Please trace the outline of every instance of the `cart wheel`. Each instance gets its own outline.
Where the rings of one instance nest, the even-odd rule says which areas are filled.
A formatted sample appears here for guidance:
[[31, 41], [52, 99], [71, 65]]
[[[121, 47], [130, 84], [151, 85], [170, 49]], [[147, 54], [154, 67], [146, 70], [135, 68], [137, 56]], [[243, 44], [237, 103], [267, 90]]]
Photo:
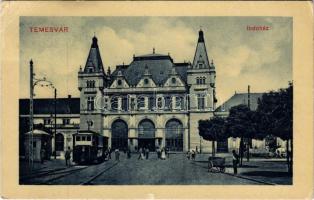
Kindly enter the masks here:
[[225, 171], [225, 167], [220, 167], [220, 172], [224, 173]]
[[208, 163], [208, 172], [210, 172], [213, 167], [213, 163], [214, 162], [210, 161]]

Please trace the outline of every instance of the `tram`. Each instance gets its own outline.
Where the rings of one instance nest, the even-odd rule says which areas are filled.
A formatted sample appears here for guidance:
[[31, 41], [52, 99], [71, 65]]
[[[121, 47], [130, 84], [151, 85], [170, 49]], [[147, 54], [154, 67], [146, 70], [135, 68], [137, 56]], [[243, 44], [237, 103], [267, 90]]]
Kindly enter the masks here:
[[100, 162], [104, 160], [106, 156], [105, 154], [107, 146], [105, 137], [100, 134], [90, 130], [86, 130], [88, 131], [80, 131], [73, 135], [73, 161], [78, 164], [91, 164]]

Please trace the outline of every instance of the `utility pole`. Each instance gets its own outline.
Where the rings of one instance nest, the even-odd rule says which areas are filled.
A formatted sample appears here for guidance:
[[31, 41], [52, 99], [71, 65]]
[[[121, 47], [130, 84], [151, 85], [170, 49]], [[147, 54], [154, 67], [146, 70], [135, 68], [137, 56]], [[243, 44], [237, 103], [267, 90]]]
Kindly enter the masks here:
[[57, 126], [56, 128], [57, 124], [57, 110], [56, 112], [57, 108], [57, 90], [55, 87], [54, 92], [54, 157], [56, 160], [56, 132]]
[[[251, 139], [247, 138], [247, 161], [249, 161], [250, 157], [249, 159], [250, 155], [249, 151], [250, 147], [250, 140]], [[248, 107], [250, 110], [250, 85], [248, 85]]]
[[29, 152], [28, 150], [29, 156], [29, 166], [31, 171], [32, 171], [33, 165], [33, 88], [33, 75], [34, 77], [33, 70], [33, 62], [31, 58], [30, 63], [30, 92], [29, 113], [29, 132], [31, 136], [29, 139]]
[[250, 110], [250, 85], [248, 85], [248, 107]]
[[[39, 84], [40, 83], [48, 83], [39, 85], [42, 87], [46, 86], [49, 87], [54, 88], [53, 84], [44, 77], [40, 79], [35, 78], [35, 75], [33, 67], [33, 62], [31, 58], [30, 63], [30, 92], [29, 111], [29, 132], [30, 134], [28, 148], [29, 146], [28, 154], [28, 158], [30, 171], [32, 171], [33, 167], [34, 157], [34, 139], [33, 124], [34, 111], [33, 102], [34, 92], [35, 86]], [[35, 79], [35, 83], [34, 81]]]

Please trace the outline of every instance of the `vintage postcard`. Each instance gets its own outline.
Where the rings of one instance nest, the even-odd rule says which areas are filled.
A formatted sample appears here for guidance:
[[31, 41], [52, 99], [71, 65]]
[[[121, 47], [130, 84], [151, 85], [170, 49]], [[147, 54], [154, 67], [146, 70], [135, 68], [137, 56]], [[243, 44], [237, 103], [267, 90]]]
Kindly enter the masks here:
[[313, 80], [313, 22], [310, 2], [257, 2], [249, 4], [244, 2], [3, 2], [2, 7], [2, 72], [2, 174], [3, 197], [8, 198], [225, 198], [311, 198], [313, 185], [313, 96], [312, 92]]

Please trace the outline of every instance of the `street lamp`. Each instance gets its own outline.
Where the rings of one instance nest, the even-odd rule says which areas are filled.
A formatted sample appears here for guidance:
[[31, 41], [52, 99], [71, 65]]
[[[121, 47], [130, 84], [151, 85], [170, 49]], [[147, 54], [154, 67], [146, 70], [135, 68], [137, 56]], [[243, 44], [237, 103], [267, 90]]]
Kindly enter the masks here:
[[35, 78], [35, 74], [33, 68], [33, 62], [34, 61], [30, 60], [30, 105], [29, 103], [30, 109], [30, 117], [29, 115], [30, 121], [30, 128], [29, 126], [31, 136], [29, 140], [29, 166], [31, 171], [32, 171], [33, 165], [34, 156], [33, 153], [33, 143], [34, 139], [33, 130], [33, 98], [35, 94], [34, 93], [35, 86], [40, 85], [38, 86], [45, 87], [49, 87], [54, 89], [54, 87], [51, 81], [46, 80], [46, 78], [45, 77], [38, 79], [39, 78]]

